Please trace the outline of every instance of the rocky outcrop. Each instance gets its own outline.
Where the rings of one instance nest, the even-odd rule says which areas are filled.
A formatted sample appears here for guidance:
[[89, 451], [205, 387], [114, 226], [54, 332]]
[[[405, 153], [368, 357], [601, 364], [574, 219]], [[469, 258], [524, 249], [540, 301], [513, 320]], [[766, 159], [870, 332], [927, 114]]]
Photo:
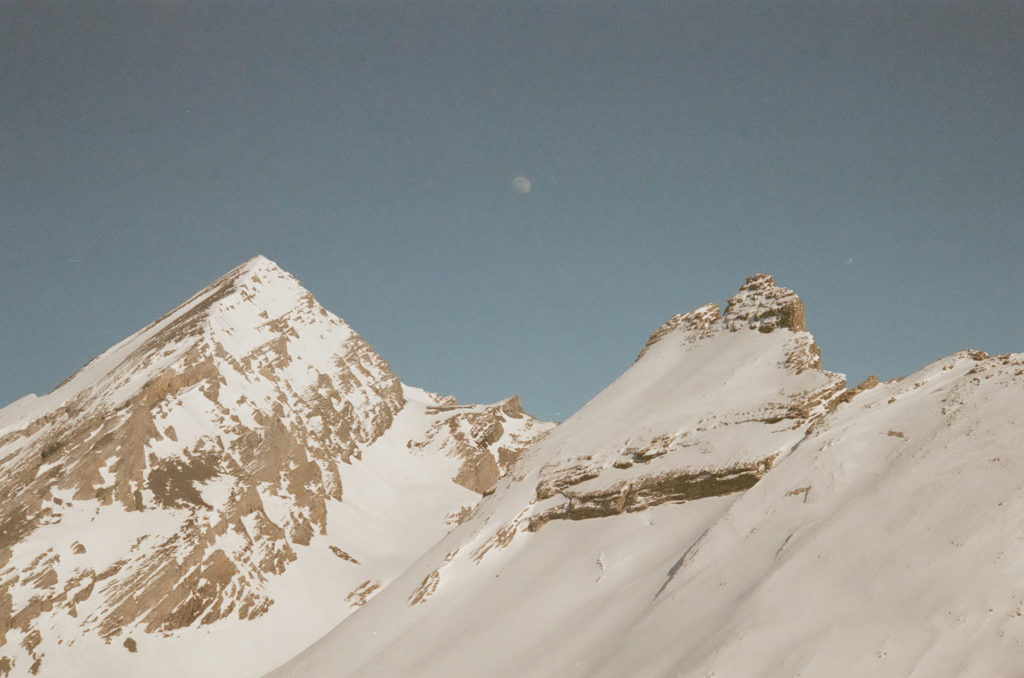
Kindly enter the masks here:
[[730, 298], [724, 317], [726, 327], [732, 331], [748, 328], [764, 332], [770, 332], [776, 329], [785, 328], [797, 332], [806, 331], [805, 309], [802, 302], [794, 291], [787, 288], [777, 286], [772, 275], [761, 273], [747, 278], [737, 294]]
[[[680, 469], [675, 469], [652, 475], [643, 475], [634, 480], [623, 481], [595, 490], [579, 492], [569, 486], [563, 486], [556, 491], [564, 500], [531, 516], [526, 529], [534, 532], [551, 520], [581, 520], [640, 511], [666, 503], [678, 503], [740, 492], [753, 486], [770, 468], [776, 457], [773, 456], [756, 462], [736, 465], [722, 469], [703, 469], [697, 472]], [[550, 489], [538, 487], [537, 500], [543, 499]]]
[[518, 395], [492, 405], [459, 406], [453, 403], [428, 407], [428, 413], [437, 415], [437, 420], [423, 439], [411, 444], [420, 448], [440, 443], [445, 455], [462, 461], [458, 471], [452, 479], [455, 483], [481, 495], [493, 489], [499, 479], [511, 470], [521, 452], [541, 438], [553, 426], [546, 422], [539, 422], [524, 413]]
[[838, 397], [832, 399], [829, 403], [829, 411], [833, 410], [840, 405], [850, 402], [858, 395], [863, 392], [874, 388], [878, 386], [880, 382], [879, 377], [870, 374], [866, 379], [853, 388], [847, 390]]
[[[730, 298], [724, 315], [717, 304], [709, 303], [689, 313], [675, 315], [651, 335], [637, 359], [642, 358], [652, 346], [671, 333], [681, 345], [688, 345], [705, 338], [713, 336], [723, 328], [734, 332], [744, 329], [753, 329], [767, 334], [777, 329], [788, 329], [795, 333], [807, 332], [804, 306], [798, 295], [792, 290], [776, 285], [772, 275], [761, 273], [747, 278], [737, 293]], [[820, 350], [810, 340], [795, 353], [794, 366], [803, 369], [820, 367]]]
[[648, 349], [670, 333], [681, 332], [683, 344], [691, 343], [713, 335], [720, 328], [721, 310], [717, 304], [709, 303], [697, 309], [685, 314], [678, 314], [672, 317], [650, 336], [637, 359], [641, 358], [647, 353]]

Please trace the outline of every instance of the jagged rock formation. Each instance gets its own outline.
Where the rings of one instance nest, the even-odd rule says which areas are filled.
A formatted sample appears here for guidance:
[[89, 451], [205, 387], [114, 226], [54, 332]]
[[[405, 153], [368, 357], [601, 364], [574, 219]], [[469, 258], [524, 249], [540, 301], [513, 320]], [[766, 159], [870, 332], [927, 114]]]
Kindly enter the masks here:
[[732, 331], [748, 328], [767, 333], [779, 328], [786, 328], [796, 332], [803, 332], [807, 330], [803, 303], [793, 290], [776, 285], [772, 276], [762, 273], [748, 278], [737, 294], [729, 299], [726, 314], [726, 326]]
[[[0, 412], [0, 641], [3, 665], [16, 673], [63, 675], [64, 667], [47, 668], [46, 653], [89, 635], [107, 641], [132, 634], [131, 652], [147, 653], [144, 636], [212, 625], [221, 620], [255, 620], [275, 606], [274, 584], [316, 539], [337, 541], [331, 559], [344, 550], [346, 534], [330, 523], [331, 510], [346, 500], [348, 467], [360, 462], [405, 413], [406, 424], [387, 443], [407, 454], [438, 460], [436, 483], [449, 478], [478, 494], [492, 487], [523, 448], [548, 429], [524, 413], [515, 398], [492, 406], [459, 407], [450, 400], [405, 387], [379, 355], [341, 320], [327, 312], [293, 278], [259, 256], [216, 281], [181, 306], [95, 359], [49, 395]], [[436, 538], [443, 534], [447, 514], [474, 501], [449, 497], [445, 509], [436, 513]], [[375, 574], [380, 581], [394, 574], [391, 567]], [[361, 605], [372, 591], [364, 589], [354, 599]], [[77, 631], [67, 635], [68, 619]]]

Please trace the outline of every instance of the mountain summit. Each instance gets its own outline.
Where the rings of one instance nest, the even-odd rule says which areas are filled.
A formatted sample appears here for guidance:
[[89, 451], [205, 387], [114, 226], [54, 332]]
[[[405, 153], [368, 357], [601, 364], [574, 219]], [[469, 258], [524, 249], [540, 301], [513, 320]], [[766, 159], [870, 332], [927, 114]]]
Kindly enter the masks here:
[[[724, 317], [720, 307], [714, 303], [709, 303], [689, 313], [674, 315], [649, 338], [641, 355], [666, 335], [677, 330], [684, 331], [689, 342], [709, 336], [723, 328], [735, 332], [744, 328], [756, 329], [764, 333], [769, 333], [776, 329], [784, 328], [800, 333], [807, 331], [804, 307], [798, 295], [790, 289], [778, 286], [771, 275], [760, 273], [747, 279], [736, 295], [729, 299]], [[820, 368], [820, 351], [812, 342], [804, 341], [810, 351], [819, 358], [806, 366]]]
[[[490, 406], [467, 406], [403, 385], [380, 356], [343, 321], [325, 310], [295, 279], [265, 257], [256, 257], [213, 282], [179, 307], [97, 357], [50, 394], [0, 411], [0, 592], [0, 671], [46, 675], [108, 675], [130, 653], [123, 675], [198, 675], [267, 668], [298, 650], [358, 606], [460, 518], [505, 473], [519, 452], [550, 427], [525, 415], [515, 398]], [[235, 635], [247, 645], [268, 632], [277, 642], [225, 650], [209, 661], [187, 653], [201, 628]], [[336, 590], [336, 602], [296, 622], [265, 622], [301, 605], [317, 606], [319, 594]], [[315, 572], [318, 584], [304, 580]]]

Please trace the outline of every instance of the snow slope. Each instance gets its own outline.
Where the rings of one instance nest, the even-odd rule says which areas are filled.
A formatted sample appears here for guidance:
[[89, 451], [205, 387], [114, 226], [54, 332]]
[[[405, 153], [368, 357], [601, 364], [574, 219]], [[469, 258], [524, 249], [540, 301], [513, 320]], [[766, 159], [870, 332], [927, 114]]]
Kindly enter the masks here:
[[750, 279], [722, 316], [713, 304], [672, 319], [654, 335], [636, 364], [583, 409], [534, 446], [471, 516], [364, 607], [270, 676], [532, 676], [1018, 676], [1024, 635], [1024, 464], [1019, 441], [1024, 412], [1024, 354], [995, 357], [969, 351], [939, 361], [906, 379], [845, 390], [838, 376], [820, 371], [796, 296], [762, 276]]
[[[961, 353], [936, 362], [908, 378], [866, 391], [829, 417], [797, 450], [733, 505], [726, 518], [697, 543], [686, 564], [657, 601], [594, 675], [615, 676], [639, 667], [643, 675], [1011, 676], [1024, 667], [1024, 521], [1024, 461], [1019, 440], [1024, 418], [1024, 354], [987, 358], [977, 353]], [[660, 648], [656, 656], [640, 650], [641, 643]], [[680, 613], [694, 605], [703, 612], [697, 617]]]

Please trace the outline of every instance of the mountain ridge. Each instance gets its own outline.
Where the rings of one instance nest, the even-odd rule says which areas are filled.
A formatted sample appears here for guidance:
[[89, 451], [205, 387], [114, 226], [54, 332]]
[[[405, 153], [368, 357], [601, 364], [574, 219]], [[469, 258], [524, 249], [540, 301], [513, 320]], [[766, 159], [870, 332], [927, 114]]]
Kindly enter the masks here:
[[[656, 331], [636, 362], [621, 377], [523, 455], [517, 467], [471, 516], [358, 613], [268, 676], [451, 676], [711, 676], [1010, 675], [1019, 664], [1019, 570], [1020, 540], [1006, 539], [1015, 507], [1024, 511], [1024, 460], [1010, 454], [1024, 418], [1024, 355], [964, 351], [930, 364], [911, 377], [847, 389], [843, 377], [824, 371], [796, 295], [762, 274], [749, 279], [724, 314], [714, 303], [674, 317]], [[959, 584], [973, 566], [987, 573], [978, 584]], [[974, 554], [960, 550], [972, 538], [980, 544]]]
[[[849, 387], [844, 376], [824, 369], [799, 296], [763, 272], [749, 277], [724, 306], [712, 303], [672, 317], [653, 332], [631, 367], [557, 427], [528, 416], [516, 395], [488, 405], [469, 405], [404, 384], [372, 347], [269, 259], [255, 256], [93, 360], [48, 395], [25, 397], [0, 411], [0, 675], [361, 676], [529, 676], [883, 675], [1006, 675], [1019, 665], [1020, 561], [1014, 517], [1024, 510], [1024, 461], [1012, 452], [1024, 417], [1024, 355], [964, 351], [931, 363], [910, 377]], [[961, 583], [975, 569], [983, 579]]]

